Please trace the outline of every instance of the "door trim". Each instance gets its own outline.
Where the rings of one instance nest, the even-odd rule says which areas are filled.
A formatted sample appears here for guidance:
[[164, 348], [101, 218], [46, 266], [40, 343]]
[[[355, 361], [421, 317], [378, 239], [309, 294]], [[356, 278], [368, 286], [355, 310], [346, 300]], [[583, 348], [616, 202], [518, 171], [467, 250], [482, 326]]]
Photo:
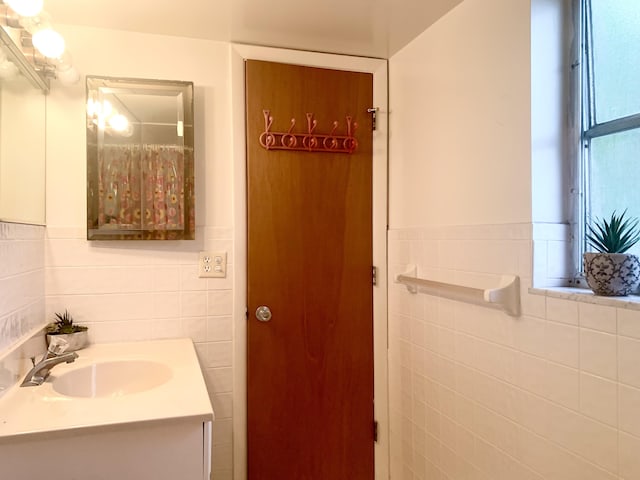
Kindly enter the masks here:
[[233, 171], [234, 232], [234, 278], [233, 282], [234, 302], [233, 324], [234, 328], [233, 357], [233, 452], [234, 480], [247, 480], [247, 459], [246, 350], [247, 328], [246, 306], [247, 270], [246, 174], [245, 93], [244, 60], [251, 59], [362, 72], [373, 74], [373, 87], [374, 107], [378, 107], [377, 128], [373, 136], [373, 263], [378, 268], [377, 284], [373, 289], [374, 343], [374, 415], [378, 425], [378, 441], [375, 445], [375, 480], [389, 479], [389, 426], [387, 357], [388, 343], [387, 320], [387, 261], [388, 185], [388, 66], [387, 60], [271, 48], [239, 44], [230, 44]]

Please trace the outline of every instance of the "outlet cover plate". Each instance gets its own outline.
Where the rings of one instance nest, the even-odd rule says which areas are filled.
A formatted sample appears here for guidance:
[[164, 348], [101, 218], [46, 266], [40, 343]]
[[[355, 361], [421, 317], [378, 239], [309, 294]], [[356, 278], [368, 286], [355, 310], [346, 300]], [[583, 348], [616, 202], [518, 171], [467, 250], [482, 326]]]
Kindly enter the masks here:
[[222, 278], [226, 277], [227, 257], [227, 252], [211, 252], [205, 251], [199, 253], [198, 266], [198, 274], [200, 278]]

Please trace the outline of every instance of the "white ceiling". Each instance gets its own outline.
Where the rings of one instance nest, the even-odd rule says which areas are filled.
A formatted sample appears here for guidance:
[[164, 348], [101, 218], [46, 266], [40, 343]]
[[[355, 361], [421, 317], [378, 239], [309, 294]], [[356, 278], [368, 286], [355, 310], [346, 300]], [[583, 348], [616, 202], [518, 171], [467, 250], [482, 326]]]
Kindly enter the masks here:
[[309, 0], [65, 0], [45, 0], [45, 8], [51, 16], [54, 24], [67, 24], [227, 41], [316, 51], [388, 58], [395, 53], [462, 0], [317, 0], [313, 2]]

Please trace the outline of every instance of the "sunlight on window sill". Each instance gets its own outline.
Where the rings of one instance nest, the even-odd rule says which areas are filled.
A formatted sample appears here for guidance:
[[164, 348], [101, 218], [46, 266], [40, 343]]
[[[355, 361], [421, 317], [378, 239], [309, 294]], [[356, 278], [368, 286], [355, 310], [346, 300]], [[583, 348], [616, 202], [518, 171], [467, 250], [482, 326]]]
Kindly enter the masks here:
[[640, 310], [640, 295], [620, 296], [621, 297], [596, 296], [591, 290], [587, 289], [572, 287], [547, 287], [545, 288], [529, 288], [528, 293], [535, 295], [540, 295], [549, 297], [576, 301], [579, 302], [636, 310]]

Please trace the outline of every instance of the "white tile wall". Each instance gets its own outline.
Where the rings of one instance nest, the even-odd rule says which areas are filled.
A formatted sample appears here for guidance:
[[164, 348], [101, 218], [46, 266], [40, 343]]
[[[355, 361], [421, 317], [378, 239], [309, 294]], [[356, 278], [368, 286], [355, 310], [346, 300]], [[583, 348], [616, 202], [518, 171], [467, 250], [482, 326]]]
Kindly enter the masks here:
[[[532, 268], [524, 262], [536, 247], [529, 231], [520, 224], [512, 225], [390, 230], [389, 235], [390, 282], [389, 303], [389, 366], [391, 429], [391, 478], [395, 480], [524, 480], [635, 480], [640, 478], [640, 311], [529, 294]], [[417, 264], [419, 275], [454, 279], [471, 286], [488, 286], [496, 274], [511, 273], [521, 275], [523, 316], [516, 318], [485, 308], [408, 292], [392, 280], [408, 264]], [[477, 255], [476, 259], [450, 251], [453, 244]], [[487, 244], [486, 238], [501, 239], [499, 250]]]
[[[44, 227], [11, 223], [0, 222], [0, 357], [32, 331], [45, 323], [44, 278]], [[15, 382], [17, 373], [7, 364], [0, 363], [0, 394]]]
[[[202, 239], [191, 242], [89, 242], [84, 239], [84, 232], [76, 229], [48, 228], [45, 242], [46, 286], [46, 311], [49, 318], [55, 312], [68, 309], [78, 323], [89, 325], [90, 341], [97, 343], [179, 337], [189, 337], [194, 341], [216, 416], [214, 424], [213, 477], [221, 480], [230, 479], [232, 474], [231, 438], [232, 404], [232, 283], [233, 275], [232, 228], [205, 228]], [[226, 251], [228, 260], [227, 277], [220, 279], [198, 278], [197, 273], [197, 259], [199, 250]]]
[[532, 228], [533, 234], [534, 261], [533, 268], [533, 284], [538, 287], [566, 286], [572, 276], [571, 272], [577, 272], [577, 266], [573, 257], [573, 248], [570, 238], [570, 228], [569, 224], [545, 223], [535, 223]]

